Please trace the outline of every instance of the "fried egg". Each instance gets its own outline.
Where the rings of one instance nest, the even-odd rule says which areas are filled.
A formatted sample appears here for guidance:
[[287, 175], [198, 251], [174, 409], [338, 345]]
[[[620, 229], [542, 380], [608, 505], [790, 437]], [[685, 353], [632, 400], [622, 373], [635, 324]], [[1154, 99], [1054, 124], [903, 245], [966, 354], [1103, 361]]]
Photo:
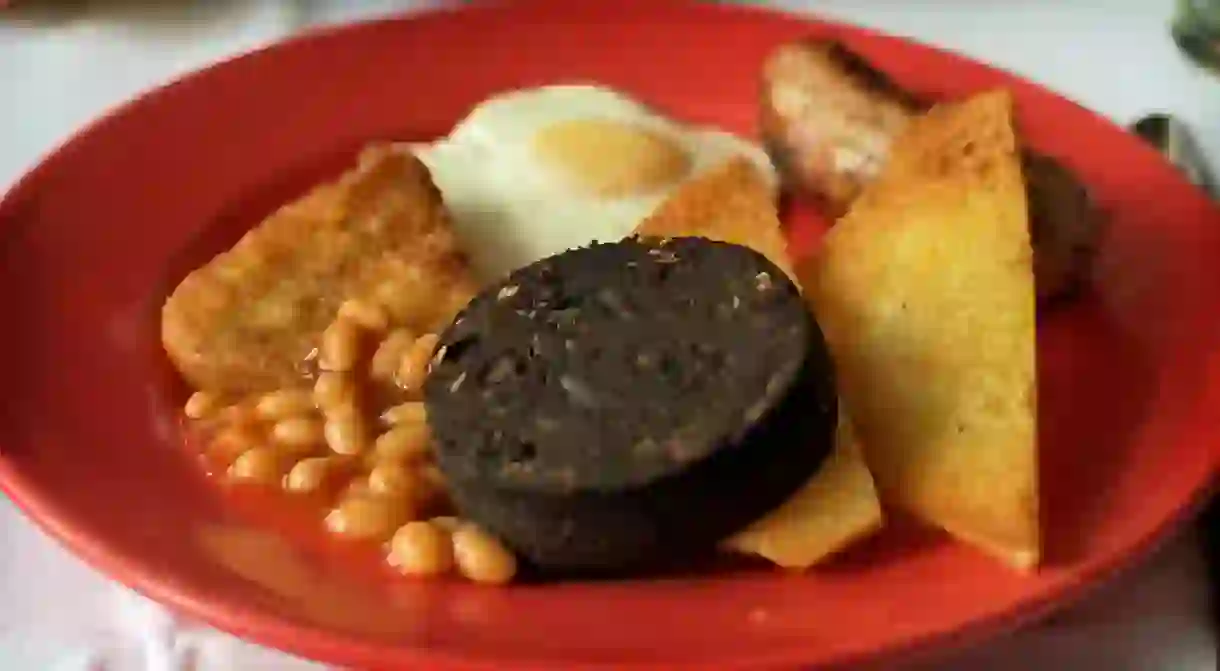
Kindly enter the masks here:
[[684, 182], [734, 157], [743, 155], [753, 162], [774, 189], [778, 183], [777, 173], [763, 149], [750, 142], [721, 130], [689, 125], [665, 116], [623, 93], [593, 85], [557, 85], [497, 94], [474, 107], [446, 138], [409, 146], [429, 168], [482, 280], [493, 281], [521, 266], [590, 242], [620, 240]]

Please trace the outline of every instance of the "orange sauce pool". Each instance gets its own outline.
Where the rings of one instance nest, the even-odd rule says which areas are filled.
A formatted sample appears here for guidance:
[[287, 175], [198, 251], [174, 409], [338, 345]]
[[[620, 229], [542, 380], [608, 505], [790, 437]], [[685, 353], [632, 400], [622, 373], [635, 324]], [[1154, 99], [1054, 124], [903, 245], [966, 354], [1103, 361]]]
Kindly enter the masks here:
[[205, 436], [191, 429], [189, 420], [182, 420], [185, 447], [220, 493], [225, 508], [232, 513], [231, 520], [193, 530], [191, 539], [202, 553], [232, 574], [267, 591], [271, 607], [321, 626], [363, 635], [392, 638], [422, 634], [430, 612], [436, 605], [438, 582], [457, 582], [457, 577], [414, 578], [401, 575], [385, 561], [386, 550], [381, 543], [337, 537], [326, 530], [323, 521], [332, 504], [333, 494], [294, 494], [270, 487], [227, 481], [225, 460], [199, 448]]
[[[387, 589], [417, 589], [420, 585], [439, 581], [464, 582], [455, 575], [426, 578], [402, 576], [386, 560], [386, 549], [383, 543], [345, 538], [328, 532], [323, 521], [333, 504], [337, 489], [315, 494], [297, 494], [266, 486], [232, 482], [226, 478], [228, 463], [223, 457], [198, 448], [203, 436], [191, 429], [189, 420], [183, 420], [187, 449], [196, 457], [201, 469], [221, 493], [225, 507], [233, 513], [235, 524], [230, 528], [206, 530], [201, 536], [204, 551], [234, 572], [277, 592], [298, 591], [297, 599], [333, 599], [325, 593], [340, 588], [345, 591], [384, 594]], [[756, 559], [735, 554], [715, 553], [704, 558], [674, 566], [661, 566], [640, 577], [685, 576], [756, 569], [761, 563]], [[311, 574], [308, 581], [298, 580], [299, 588], [287, 588], [279, 583], [303, 572]], [[384, 611], [385, 603], [364, 606]]]
[[309, 494], [291, 493], [269, 486], [228, 481], [225, 475], [231, 461], [224, 456], [206, 448], [207, 435], [190, 426], [191, 422], [183, 418], [182, 424], [186, 448], [197, 460], [201, 469], [222, 495], [225, 505], [242, 522], [285, 540], [288, 544], [305, 552], [313, 558], [346, 576], [360, 576], [368, 579], [383, 580], [387, 578], [403, 579], [384, 562], [385, 551], [381, 543], [355, 539], [340, 538], [328, 533], [323, 520], [331, 507], [336, 492], [333, 488]]

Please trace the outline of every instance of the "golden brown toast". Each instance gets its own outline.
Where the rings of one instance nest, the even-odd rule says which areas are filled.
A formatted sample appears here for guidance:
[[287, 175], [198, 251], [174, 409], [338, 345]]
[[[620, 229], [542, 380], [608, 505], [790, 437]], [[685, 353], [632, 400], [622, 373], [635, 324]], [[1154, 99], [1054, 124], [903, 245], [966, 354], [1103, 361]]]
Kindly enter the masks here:
[[848, 418], [841, 413], [834, 450], [811, 478], [781, 506], [724, 541], [723, 548], [744, 554], [756, 555], [784, 568], [806, 569], [880, 529], [883, 524], [883, 514], [872, 477], [868, 469]]
[[1026, 200], [1009, 94], [989, 91], [959, 103], [941, 105], [914, 121], [897, 140], [888, 166], [829, 233], [819, 254], [798, 269], [835, 358], [842, 390], [882, 497], [1025, 570], [1036, 566], [1040, 557], [1037, 458], [1035, 292]]
[[380, 303], [391, 313], [394, 323], [422, 332], [442, 326], [477, 290], [473, 276], [454, 236], [447, 213], [424, 165], [408, 152], [387, 146], [374, 146], [363, 151], [355, 168], [277, 210], [229, 249], [186, 277], [162, 306], [162, 346], [183, 376], [194, 388], [238, 393], [274, 389], [299, 383], [303, 363], [345, 299], [359, 298]]
[[[807, 568], [882, 526], [882, 510], [861, 452], [841, 421], [835, 449], [811, 479], [782, 506], [723, 543], [726, 550], [757, 555], [784, 567]], [[749, 247], [765, 256], [795, 279], [772, 192], [752, 164], [745, 159], [733, 159], [679, 187], [659, 208], [634, 231], [639, 235], [665, 237], [699, 236]]]
[[773, 192], [755, 166], [746, 158], [734, 158], [683, 184], [647, 218], [637, 226], [634, 233], [641, 236], [662, 237], [694, 236], [751, 247], [765, 256], [792, 278], [794, 274], [775, 204]]

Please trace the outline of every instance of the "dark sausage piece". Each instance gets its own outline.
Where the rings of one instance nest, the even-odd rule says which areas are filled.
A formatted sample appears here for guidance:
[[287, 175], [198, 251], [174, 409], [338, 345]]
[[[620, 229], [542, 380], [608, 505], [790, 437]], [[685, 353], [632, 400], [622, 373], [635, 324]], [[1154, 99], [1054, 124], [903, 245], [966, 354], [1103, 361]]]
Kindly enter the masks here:
[[438, 461], [461, 512], [498, 536], [531, 564], [550, 573], [611, 572], [704, 551], [782, 502], [812, 474], [832, 448], [837, 416], [833, 371], [821, 333], [794, 284], [770, 260], [747, 248], [694, 237], [668, 240], [629, 240], [572, 250], [525, 267], [476, 297], [443, 334], [424, 391]]

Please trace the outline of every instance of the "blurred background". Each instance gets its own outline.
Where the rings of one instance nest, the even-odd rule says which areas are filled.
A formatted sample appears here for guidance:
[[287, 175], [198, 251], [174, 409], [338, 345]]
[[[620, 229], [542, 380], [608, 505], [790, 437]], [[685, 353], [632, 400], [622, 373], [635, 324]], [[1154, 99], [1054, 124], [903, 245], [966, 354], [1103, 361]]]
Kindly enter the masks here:
[[[50, 145], [103, 110], [150, 86], [205, 64], [313, 26], [370, 18], [414, 8], [461, 4], [461, 0], [8, 0], [11, 8], [0, 11], [0, 125], [4, 158], [0, 163], [0, 184], [7, 184]], [[1171, 38], [1169, 27], [1178, 5], [1174, 0], [1093, 0], [1089, 2], [969, 0], [751, 0], [752, 4], [823, 14], [932, 42], [1005, 67], [1053, 88], [1125, 124], [1153, 108], [1171, 111], [1193, 125], [1209, 155], [1220, 156], [1220, 80], [1184, 57]], [[1180, 0], [1184, 3], [1220, 5], [1214, 0]]]

